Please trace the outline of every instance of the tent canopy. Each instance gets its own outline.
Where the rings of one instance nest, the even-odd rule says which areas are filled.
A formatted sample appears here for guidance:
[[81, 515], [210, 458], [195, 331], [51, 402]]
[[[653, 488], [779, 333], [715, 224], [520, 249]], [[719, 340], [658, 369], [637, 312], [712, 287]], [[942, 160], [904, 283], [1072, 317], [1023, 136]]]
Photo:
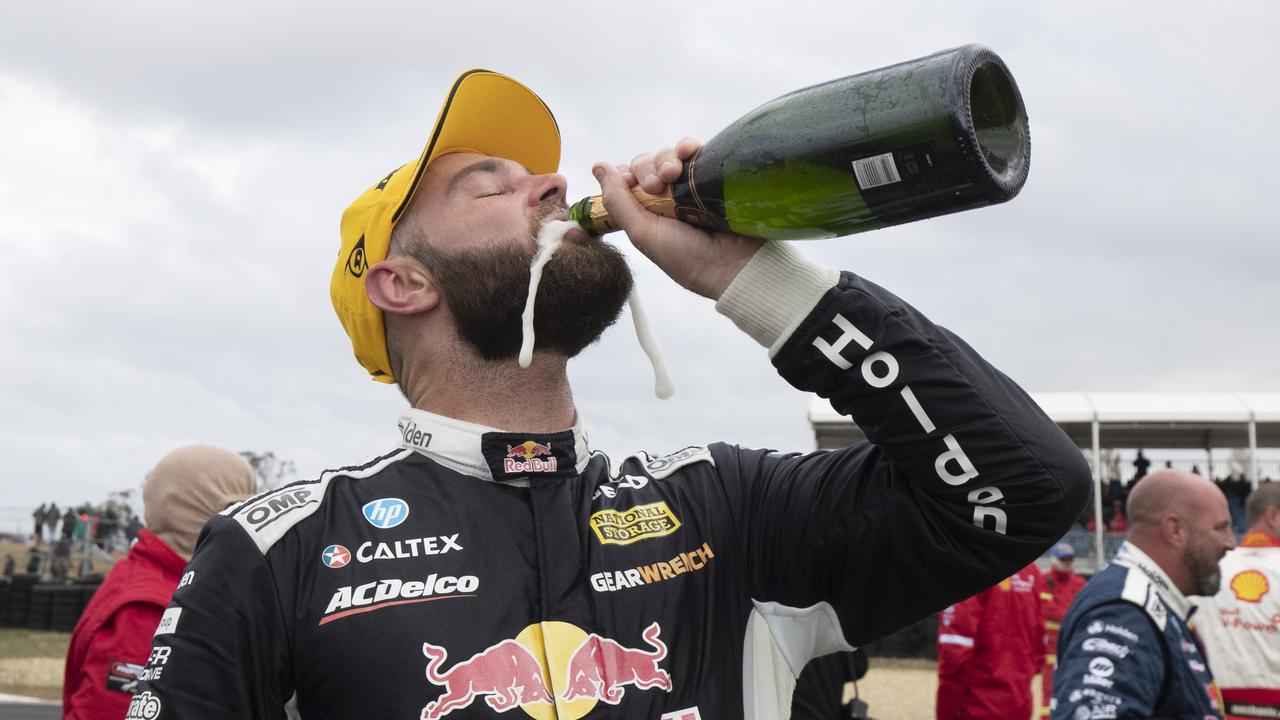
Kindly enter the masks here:
[[[1250, 425], [1256, 430], [1256, 447], [1280, 447], [1280, 393], [1135, 393], [1051, 392], [1030, 394], [1034, 401], [1082, 448], [1092, 448], [1092, 424], [1098, 422], [1101, 447], [1179, 449], [1250, 448]], [[815, 398], [810, 407], [809, 418], [820, 448], [840, 447], [863, 438], [863, 433], [847, 418], [837, 414], [826, 399]]]

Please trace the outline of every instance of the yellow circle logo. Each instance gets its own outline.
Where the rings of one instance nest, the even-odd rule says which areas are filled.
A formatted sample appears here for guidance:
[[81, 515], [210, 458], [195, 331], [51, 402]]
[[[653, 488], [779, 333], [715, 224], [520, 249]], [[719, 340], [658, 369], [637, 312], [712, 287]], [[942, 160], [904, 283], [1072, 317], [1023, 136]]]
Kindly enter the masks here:
[[1269, 584], [1265, 575], [1255, 570], [1247, 570], [1235, 575], [1230, 582], [1230, 587], [1238, 599], [1242, 601], [1257, 603], [1269, 590]]

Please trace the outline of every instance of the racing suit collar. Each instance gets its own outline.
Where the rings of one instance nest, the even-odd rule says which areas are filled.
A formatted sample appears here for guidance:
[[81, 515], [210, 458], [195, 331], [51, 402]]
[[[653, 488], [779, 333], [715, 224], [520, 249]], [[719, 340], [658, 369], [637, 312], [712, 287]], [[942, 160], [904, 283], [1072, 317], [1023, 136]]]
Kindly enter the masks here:
[[573, 476], [583, 473], [590, 458], [590, 453], [580, 420], [568, 429], [553, 433], [528, 433], [508, 432], [416, 409], [408, 409], [398, 420], [401, 447], [412, 449], [455, 471], [481, 479], [504, 482], [524, 486], [534, 479]]
[[1115, 563], [1143, 572], [1152, 583], [1166, 603], [1171, 607], [1181, 620], [1186, 621], [1192, 609], [1190, 601], [1172, 582], [1164, 571], [1144, 552], [1130, 542], [1125, 542], [1117, 551]]

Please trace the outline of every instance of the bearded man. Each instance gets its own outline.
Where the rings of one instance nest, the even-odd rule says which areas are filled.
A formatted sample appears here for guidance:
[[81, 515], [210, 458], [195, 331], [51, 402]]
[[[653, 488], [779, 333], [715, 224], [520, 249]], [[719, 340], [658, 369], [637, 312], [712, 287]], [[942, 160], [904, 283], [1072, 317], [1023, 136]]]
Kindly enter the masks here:
[[689, 720], [786, 717], [795, 677], [810, 658], [869, 642], [995, 583], [1037, 557], [1066, 531], [1088, 497], [1088, 471], [1078, 450], [1019, 388], [954, 336], [888, 292], [857, 276], [808, 263], [786, 244], [701, 230], [645, 211], [628, 191], [635, 183], [656, 194], [677, 178], [698, 145], [690, 140], [619, 166], [594, 166], [607, 207], [636, 247], [680, 285], [703, 296], [766, 348], [783, 377], [851, 414], [871, 440], [840, 451], [792, 455], [719, 443], [655, 457], [642, 453], [615, 462], [588, 447], [566, 374], [566, 364], [615, 320], [632, 282], [622, 255], [596, 238], [572, 231], [546, 266], [537, 297], [535, 350], [528, 368], [519, 365], [520, 325], [537, 235], [548, 221], [566, 218], [566, 181], [557, 173], [560, 134], [548, 109], [532, 92], [505, 76], [477, 69], [457, 79], [421, 156], [378, 181], [345, 212], [330, 294], [360, 364], [377, 381], [397, 383], [412, 407], [399, 420], [400, 447], [382, 457], [251, 499], [211, 522], [156, 641], [131, 718], [276, 718], [291, 697], [303, 718], [555, 717]]
[[1235, 544], [1226, 498], [1212, 481], [1195, 474], [1165, 468], [1141, 479], [1131, 491], [1128, 502], [1130, 531], [1114, 562], [1093, 577], [1075, 599], [1062, 622], [1057, 648], [1058, 668], [1054, 676], [1052, 718], [1062, 720], [1085, 718], [1222, 718], [1222, 702], [1200, 642], [1190, 626], [1193, 607], [1187, 596], [1213, 596], [1220, 586], [1219, 561]]

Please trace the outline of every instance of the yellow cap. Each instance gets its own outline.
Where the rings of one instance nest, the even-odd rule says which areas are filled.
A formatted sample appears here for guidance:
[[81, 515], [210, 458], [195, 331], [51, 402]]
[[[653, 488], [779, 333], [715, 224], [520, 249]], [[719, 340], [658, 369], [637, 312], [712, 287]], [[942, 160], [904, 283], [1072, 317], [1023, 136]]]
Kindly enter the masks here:
[[397, 168], [366, 191], [344, 211], [341, 221], [341, 245], [329, 288], [336, 313], [351, 340], [356, 358], [376, 381], [395, 383], [387, 349], [382, 311], [370, 302], [365, 292], [364, 277], [369, 266], [386, 259], [393, 227], [408, 207], [428, 164], [440, 155], [464, 151], [513, 160], [538, 175], [557, 171], [561, 147], [558, 128], [551, 112], [538, 96], [515, 80], [490, 70], [472, 69], [458, 76], [440, 111], [425, 149], [417, 160]]

